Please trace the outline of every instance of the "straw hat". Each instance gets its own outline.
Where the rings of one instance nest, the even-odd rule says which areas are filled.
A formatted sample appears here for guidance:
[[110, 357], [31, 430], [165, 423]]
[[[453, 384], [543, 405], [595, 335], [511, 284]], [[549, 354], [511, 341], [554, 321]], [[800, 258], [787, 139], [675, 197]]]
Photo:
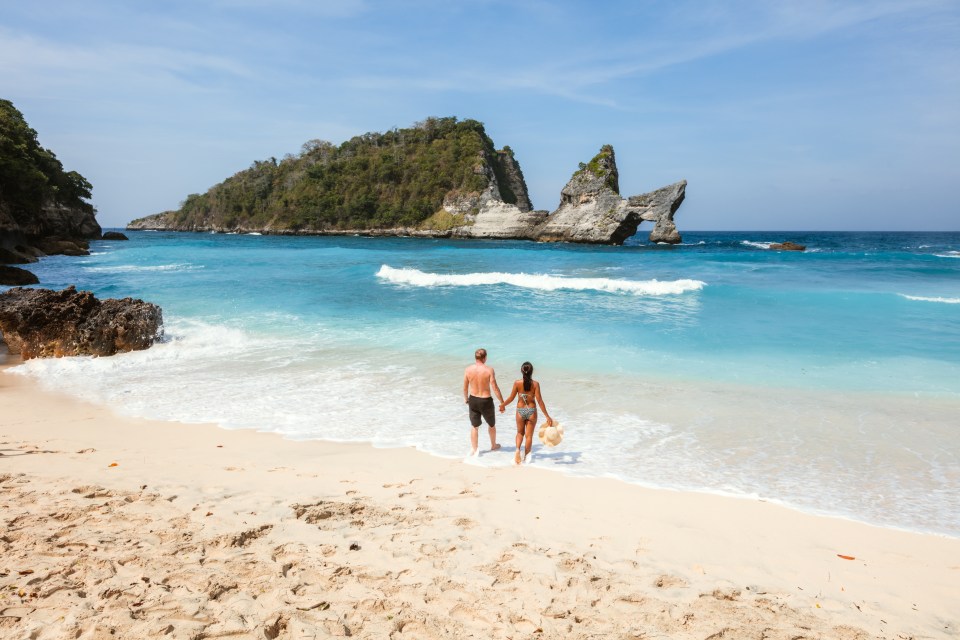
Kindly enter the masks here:
[[562, 441], [563, 433], [563, 428], [558, 421], [553, 421], [552, 426], [542, 426], [538, 434], [539, 439], [545, 446], [552, 447], [557, 445]]

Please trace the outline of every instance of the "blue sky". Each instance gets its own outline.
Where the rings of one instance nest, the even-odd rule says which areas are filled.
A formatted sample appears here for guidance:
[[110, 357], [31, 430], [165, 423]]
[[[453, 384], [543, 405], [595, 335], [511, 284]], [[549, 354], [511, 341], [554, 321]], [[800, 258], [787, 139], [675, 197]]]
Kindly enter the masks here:
[[338, 143], [360, 133], [407, 126], [430, 115], [480, 119], [497, 146], [510, 145], [522, 165], [535, 207], [554, 210], [567, 177], [606, 142], [615, 146], [623, 195], [641, 193], [686, 177], [689, 196], [677, 215], [679, 229], [876, 230], [960, 230], [960, 4], [954, 0], [790, 1], [553, 2], [537, 0], [226, 0], [165, 2], [0, 0], [0, 97], [11, 99], [67, 168], [79, 171], [94, 184], [94, 204], [103, 227], [121, 226], [135, 217], [177, 207], [188, 193], [201, 192], [256, 160], [298, 152], [305, 141], [318, 138]]

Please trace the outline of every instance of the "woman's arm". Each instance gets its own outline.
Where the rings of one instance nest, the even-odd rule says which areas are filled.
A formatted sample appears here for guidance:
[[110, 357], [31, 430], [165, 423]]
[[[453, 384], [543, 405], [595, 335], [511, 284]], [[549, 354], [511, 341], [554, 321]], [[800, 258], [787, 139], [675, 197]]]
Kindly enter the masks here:
[[515, 381], [512, 386], [510, 394], [508, 398], [500, 403], [500, 412], [502, 413], [506, 405], [508, 405], [513, 401], [517, 394], [518, 390], [518, 385], [519, 381]]
[[547, 426], [551, 426], [553, 422], [545, 406], [543, 398], [542, 399], [541, 388], [539, 382], [535, 382], [535, 396], [538, 403], [543, 413], [547, 419]]

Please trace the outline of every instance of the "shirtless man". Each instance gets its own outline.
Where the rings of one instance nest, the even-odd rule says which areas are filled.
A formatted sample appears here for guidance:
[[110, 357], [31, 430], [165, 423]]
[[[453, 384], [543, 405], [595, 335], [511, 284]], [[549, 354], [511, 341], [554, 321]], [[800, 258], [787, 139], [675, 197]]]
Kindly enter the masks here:
[[502, 395], [496, 381], [494, 369], [486, 365], [487, 354], [485, 349], [481, 348], [475, 351], [475, 363], [467, 367], [464, 374], [463, 389], [464, 399], [469, 408], [469, 416], [472, 427], [471, 432], [471, 456], [476, 455], [478, 451], [478, 437], [481, 417], [487, 422], [492, 451], [499, 449], [501, 445], [496, 442], [495, 413], [494, 404], [490, 393], [491, 386], [499, 401], [503, 402]]

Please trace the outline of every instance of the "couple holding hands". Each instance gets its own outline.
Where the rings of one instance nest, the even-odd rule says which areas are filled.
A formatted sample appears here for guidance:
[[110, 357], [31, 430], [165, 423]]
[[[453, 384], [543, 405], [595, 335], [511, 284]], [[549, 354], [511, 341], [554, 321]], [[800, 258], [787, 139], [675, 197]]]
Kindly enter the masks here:
[[[486, 364], [487, 353], [485, 349], [481, 348], [475, 351], [475, 363], [467, 367], [464, 374], [463, 389], [464, 401], [468, 406], [471, 425], [471, 457], [478, 454], [478, 437], [481, 418], [487, 422], [492, 451], [502, 447], [496, 441], [495, 414], [491, 389], [500, 401], [499, 410], [503, 414], [507, 406], [517, 397], [516, 418], [516, 444], [515, 463], [520, 464], [529, 458], [532, 447], [532, 437], [538, 419], [537, 404], [546, 418], [548, 427], [554, 423], [546, 408], [542, 397], [539, 383], [532, 379], [533, 367], [531, 363], [525, 361], [521, 367], [522, 379], [514, 381], [509, 397], [504, 400], [496, 381], [494, 369]], [[524, 446], [522, 458], [521, 449], [522, 442]]]

